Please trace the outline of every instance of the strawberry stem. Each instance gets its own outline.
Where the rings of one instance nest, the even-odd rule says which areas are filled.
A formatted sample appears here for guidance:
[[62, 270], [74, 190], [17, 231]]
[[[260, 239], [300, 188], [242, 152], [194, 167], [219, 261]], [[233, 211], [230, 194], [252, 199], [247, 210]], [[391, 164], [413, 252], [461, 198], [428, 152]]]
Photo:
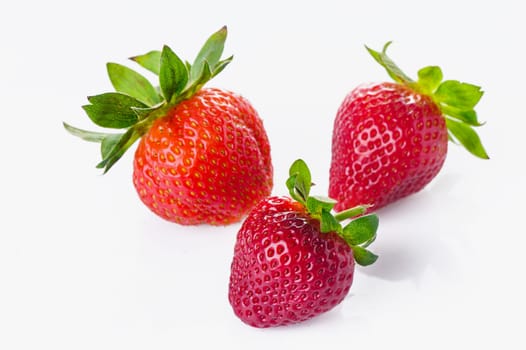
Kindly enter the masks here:
[[334, 218], [340, 222], [345, 220], [351, 218], [362, 215], [373, 205], [359, 205], [354, 207], [353, 207], [340, 212], [334, 214]]

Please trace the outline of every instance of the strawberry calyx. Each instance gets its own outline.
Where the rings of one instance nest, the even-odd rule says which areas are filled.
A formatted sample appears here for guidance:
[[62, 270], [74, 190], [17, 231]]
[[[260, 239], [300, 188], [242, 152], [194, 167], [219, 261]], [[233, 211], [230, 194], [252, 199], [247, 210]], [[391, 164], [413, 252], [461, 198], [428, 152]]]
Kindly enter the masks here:
[[97, 168], [103, 168], [105, 173], [114, 165], [131, 146], [147, 132], [156, 120], [166, 115], [168, 111], [182, 101], [190, 98], [196, 93], [211, 79], [220, 73], [232, 60], [233, 56], [221, 60], [222, 55], [227, 35], [227, 28], [225, 26], [211, 35], [200, 50], [193, 63], [184, 62], [175, 54], [171, 48], [165, 45], [161, 51], [151, 51], [142, 55], [131, 57], [131, 60], [158, 76], [159, 80], [157, 88], [146, 78], [134, 70], [116, 63], [107, 63], [107, 69], [108, 75], [115, 91], [88, 97], [89, 104], [83, 106], [84, 110], [93, 123], [100, 127], [124, 130], [120, 133], [95, 132], [77, 128], [64, 122], [63, 125], [68, 132], [87, 141], [100, 143], [102, 160], [97, 164]]
[[390, 77], [396, 82], [409, 87], [419, 93], [430, 96], [440, 109], [445, 119], [448, 132], [449, 140], [455, 142], [457, 141], [471, 153], [476, 156], [483, 159], [489, 159], [487, 152], [483, 146], [479, 137], [474, 128], [484, 125], [484, 123], [479, 123], [475, 107], [480, 100], [483, 94], [481, 87], [472, 84], [461, 82], [457, 80], [443, 80], [443, 73], [439, 66], [428, 66], [423, 68], [418, 71], [418, 79], [415, 81], [405, 74], [393, 61], [386, 53], [387, 49], [392, 42], [387, 42], [384, 46], [381, 52], [373, 50], [366, 46], [366, 48], [371, 55], [381, 66], [385, 68]]
[[[303, 205], [308, 214], [313, 218], [318, 220], [320, 224], [320, 229], [321, 233], [335, 232], [352, 248], [355, 261], [362, 266], [366, 266], [374, 263], [379, 257], [366, 248], [375, 240], [379, 221], [378, 217], [375, 213], [364, 215], [370, 205], [361, 205], [333, 214], [331, 212], [337, 202], [332, 198], [320, 196], [310, 196], [310, 190], [312, 185], [310, 169], [302, 159], [298, 159], [291, 166], [289, 170], [289, 177], [286, 182], [287, 187], [292, 198]], [[343, 227], [341, 222], [348, 219], [353, 219]]]

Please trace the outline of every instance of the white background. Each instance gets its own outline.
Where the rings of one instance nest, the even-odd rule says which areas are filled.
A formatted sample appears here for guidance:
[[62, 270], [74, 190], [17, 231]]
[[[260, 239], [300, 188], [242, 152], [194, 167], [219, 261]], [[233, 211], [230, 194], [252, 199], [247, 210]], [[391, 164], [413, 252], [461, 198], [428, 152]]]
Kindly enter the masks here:
[[[524, 225], [524, 134], [525, 130], [524, 13], [519, 1], [387, 1], [380, 3], [372, 1], [265, 1], [260, 3], [235, 1], [71, 1], [21, 1], [0, 4], [0, 204], [0, 349], [191, 349], [198, 348], [269, 349], [339, 347], [347, 348], [396, 349], [525, 348]], [[393, 40], [389, 55], [412, 77], [420, 66], [440, 64], [446, 77], [482, 85], [485, 94], [478, 107], [479, 118], [488, 123], [478, 130], [492, 160], [483, 161], [452, 145], [442, 172], [425, 190], [380, 211], [379, 238], [372, 247], [381, 257], [375, 265], [358, 269], [350, 295], [331, 312], [305, 323], [291, 327], [262, 330], [250, 328], [234, 317], [227, 299], [228, 276], [234, 241], [239, 225], [224, 227], [185, 227], [159, 220], [140, 203], [131, 181], [133, 151], [128, 154], [104, 177], [94, 166], [99, 160], [98, 146], [77, 139], [63, 131], [62, 120], [83, 128], [90, 125], [80, 106], [86, 103], [86, 96], [112, 90], [104, 68], [107, 61], [129, 64], [125, 58], [169, 45], [184, 58], [191, 60], [206, 37], [226, 23], [230, 31], [224, 55], [235, 54], [234, 62], [210, 85], [239, 91], [253, 103], [263, 119], [271, 142], [275, 177], [274, 194], [283, 194], [289, 163], [301, 156], [311, 165], [318, 195], [327, 192], [332, 123], [337, 107], [349, 90], [362, 82], [387, 80], [387, 75], [364, 50], [364, 43], [379, 50], [386, 41]]]

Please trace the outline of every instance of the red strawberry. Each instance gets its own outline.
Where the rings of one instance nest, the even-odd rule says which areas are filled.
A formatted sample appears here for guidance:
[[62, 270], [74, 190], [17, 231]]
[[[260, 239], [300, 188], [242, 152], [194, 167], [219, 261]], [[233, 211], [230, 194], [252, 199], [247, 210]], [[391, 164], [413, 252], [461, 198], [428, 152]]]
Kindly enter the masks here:
[[287, 182], [292, 199], [288, 197], [270, 197], [260, 202], [251, 212], [244, 222], [237, 236], [231, 270], [229, 289], [229, 300], [236, 315], [244, 322], [255, 327], [270, 327], [290, 324], [304, 321], [331, 309], [340, 303], [348, 293], [353, 281], [355, 261], [363, 265], [370, 265], [378, 257], [365, 248], [375, 240], [378, 218], [373, 214], [359, 217], [342, 228], [339, 221], [362, 215], [367, 207], [359, 206], [332, 216], [331, 211], [335, 202], [328, 198], [309, 196], [311, 184], [310, 173], [305, 163], [298, 159], [291, 167], [289, 180]]
[[154, 212], [167, 220], [187, 225], [205, 223], [220, 225], [236, 222], [272, 190], [272, 168], [269, 142], [261, 120], [255, 110], [246, 99], [234, 93], [218, 89], [201, 89], [206, 82], [222, 71], [232, 58], [220, 60], [228, 31], [224, 27], [209, 38], [197, 56], [193, 64], [185, 63], [168, 47], [131, 58], [138, 63], [159, 76], [159, 89], [154, 88], [149, 81], [138, 73], [122, 65], [109, 63], [107, 67], [111, 81], [117, 92], [106, 93], [88, 98], [90, 104], [83, 107], [92, 121], [99, 126], [126, 130], [119, 134], [85, 131], [63, 123], [69, 132], [86, 140], [101, 143], [102, 160], [97, 166], [107, 172], [132, 144], [140, 139], [139, 145], [135, 153], [133, 181], [141, 200]]
[[337, 210], [352, 207], [360, 203], [373, 204], [377, 209], [420, 190], [438, 174], [446, 158], [448, 139], [457, 140], [470, 152], [476, 156], [485, 159], [489, 158], [472, 126], [480, 126], [474, 108], [484, 93], [477, 86], [452, 80], [442, 81], [442, 73], [439, 67], [431, 66], [418, 70], [418, 81], [413, 81], [402, 72], [386, 54], [388, 42], [380, 53], [367, 48], [376, 61], [382, 65], [396, 82], [386, 82], [359, 86], [347, 96], [338, 110], [334, 124], [332, 146], [332, 159], [330, 172], [329, 195], [338, 200]]

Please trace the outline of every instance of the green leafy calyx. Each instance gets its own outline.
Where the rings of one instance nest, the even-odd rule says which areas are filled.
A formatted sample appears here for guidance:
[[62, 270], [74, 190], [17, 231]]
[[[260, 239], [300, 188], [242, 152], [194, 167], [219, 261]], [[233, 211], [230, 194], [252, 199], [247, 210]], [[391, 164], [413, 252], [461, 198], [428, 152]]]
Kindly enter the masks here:
[[102, 160], [97, 166], [107, 172], [122, 156], [132, 144], [145, 134], [156, 120], [166, 115], [167, 111], [182, 101], [190, 98], [196, 93], [211, 79], [221, 72], [232, 60], [232, 56], [221, 60], [227, 35], [227, 28], [223, 27], [209, 37], [199, 52], [192, 64], [182, 61], [169, 46], [164, 46], [162, 51], [151, 51], [145, 54], [132, 57], [130, 59], [151, 72], [158, 76], [158, 83], [155, 87], [148, 79], [134, 70], [116, 63], [107, 63], [107, 72], [115, 92], [109, 92], [94, 96], [88, 97], [89, 104], [82, 107], [93, 123], [102, 128], [121, 129], [121, 133], [108, 133], [83, 130], [64, 123], [65, 130], [87, 141], [100, 143]]
[[[378, 226], [378, 218], [376, 214], [372, 214], [364, 215], [370, 206], [366, 205], [357, 206], [338, 213], [333, 214], [332, 211], [337, 202], [331, 198], [319, 196], [310, 196], [310, 190], [312, 185], [310, 169], [302, 159], [298, 159], [291, 166], [289, 170], [289, 177], [286, 182], [287, 187], [292, 198], [304, 206], [309, 215], [320, 222], [320, 229], [322, 233], [334, 232], [344, 239], [347, 244], [352, 248], [355, 260], [359, 264], [364, 266], [374, 263], [378, 257], [366, 248], [375, 240]], [[353, 219], [343, 227], [341, 222], [348, 219]]]
[[384, 46], [381, 52], [373, 50], [366, 46], [366, 48], [371, 55], [387, 72], [392, 79], [397, 82], [405, 85], [420, 93], [430, 96], [440, 108], [446, 120], [446, 125], [449, 132], [450, 140], [457, 141], [465, 147], [469, 152], [478, 157], [484, 159], [489, 159], [487, 154], [474, 127], [478, 127], [482, 125], [478, 120], [475, 107], [480, 100], [483, 94], [481, 87], [455, 80], [447, 80], [443, 81], [443, 75], [441, 69], [437, 66], [430, 66], [422, 68], [418, 72], [418, 79], [415, 81], [406, 75], [393, 61], [386, 52], [391, 42], [387, 42]]

